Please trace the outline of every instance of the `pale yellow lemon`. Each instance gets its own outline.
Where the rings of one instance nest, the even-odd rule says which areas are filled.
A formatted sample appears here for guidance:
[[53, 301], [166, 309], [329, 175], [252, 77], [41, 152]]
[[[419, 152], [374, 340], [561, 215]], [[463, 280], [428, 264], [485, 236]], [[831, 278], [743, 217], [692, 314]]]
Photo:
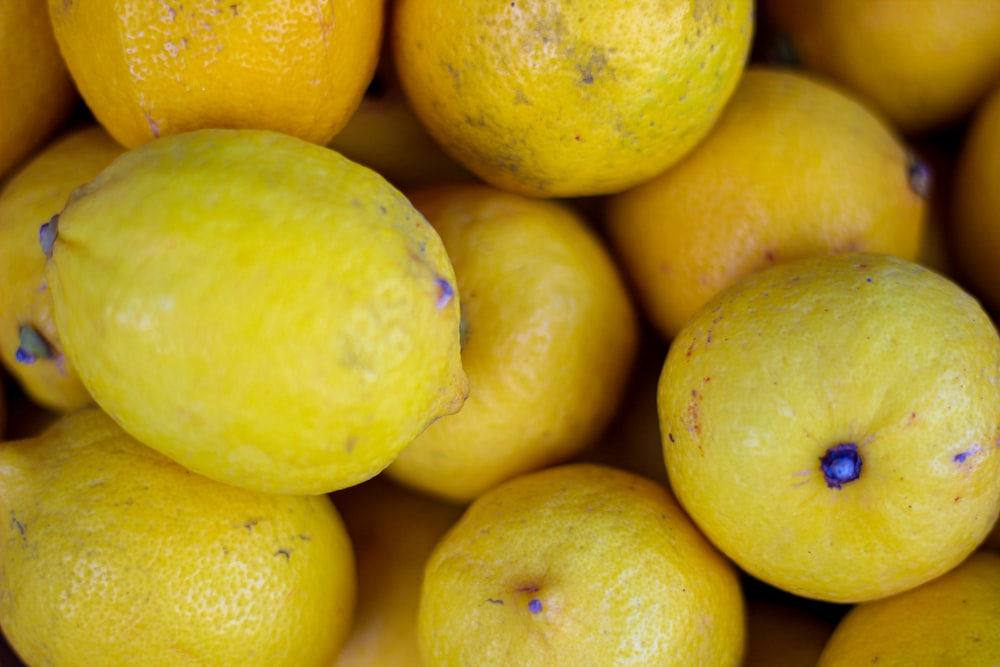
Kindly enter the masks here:
[[296, 496], [253, 492], [222, 484], [189, 471], [133, 439], [95, 406], [65, 416], [37, 438], [0, 444], [0, 505], [5, 518], [0, 527], [0, 624], [10, 644], [28, 665], [58, 665], [62, 667], [118, 667], [135, 663], [150, 667], [329, 667], [342, 646], [350, 625], [355, 593], [355, 572], [350, 540], [335, 508], [327, 496]]
[[646, 180], [676, 162], [702, 139], [722, 111], [743, 71], [754, 27], [753, 3], [748, 0], [691, 2], [684, 0], [625, 2], [546, 0], [542, 2], [487, 2], [483, 0], [395, 0], [390, 35], [399, 78], [415, 113], [446, 152], [489, 184], [533, 196], [578, 196], [614, 192]]
[[873, 664], [883, 667], [954, 667], [991, 667], [1000, 663], [1000, 555], [983, 549], [946, 574], [915, 589], [884, 599], [857, 605], [839, 623], [818, 661], [817, 667], [850, 667]]
[[1000, 5], [992, 0], [874, 0], [766, 0], [760, 4], [764, 23], [787, 39], [793, 56], [809, 69], [841, 83], [885, 115], [894, 126], [909, 134], [936, 130], [961, 121], [995, 83], [1000, 82]]
[[0, 0], [0, 101], [0, 178], [6, 174], [50, 138], [70, 115], [78, 98], [75, 87], [58, 49], [45, 2], [37, 0]]
[[411, 201], [438, 231], [454, 267], [462, 306], [462, 362], [469, 378], [469, 397], [459, 413], [435, 421], [388, 467], [387, 474], [397, 481], [450, 500], [468, 501], [497, 484], [516, 475], [570, 459], [596, 441], [617, 411], [635, 358], [638, 321], [619, 270], [600, 238], [564, 203], [526, 197], [481, 184], [441, 185], [408, 193]]
[[1000, 340], [992, 322], [974, 299], [954, 283], [917, 264], [887, 255], [851, 253], [792, 261], [750, 275], [721, 294], [694, 317], [671, 344], [657, 393], [665, 461], [671, 486], [684, 508], [712, 542], [750, 575], [797, 595], [835, 602], [858, 602], [888, 596], [917, 586], [954, 568], [982, 543], [1000, 512]]
[[202, 0], [93, 0], [86, 2], [46, 1], [57, 41], [72, 77], [91, 111], [117, 141], [131, 149], [158, 137], [204, 128], [266, 129], [285, 133], [323, 145], [341, 129], [357, 107], [375, 67], [382, 37], [384, 0], [279, 0], [271, 2]]
[[998, 85], [979, 108], [963, 136], [958, 152], [952, 185], [950, 227], [950, 238], [955, 259], [954, 270], [964, 285], [985, 303], [992, 313], [1000, 312], [1000, 283], [997, 272], [1000, 259], [1000, 189], [997, 185], [997, 175], [1000, 171], [1000, 85]]
[[585, 665], [711, 665], [720, 667], [741, 665], [745, 635], [744, 601], [735, 568], [706, 541], [664, 487], [643, 477], [607, 466], [578, 463], [552, 467], [512, 479], [478, 497], [438, 544], [427, 563], [419, 612], [420, 641], [425, 667], [477, 666], [578, 667]]
[[76, 410], [92, 400], [80, 381], [72, 364], [60, 351], [61, 342], [52, 312], [52, 300], [44, 278], [45, 256], [39, 244], [39, 228], [64, 208], [70, 194], [77, 188], [87, 183], [124, 151], [99, 125], [92, 124], [69, 131], [38, 152], [0, 191], [0, 359], [8, 372], [16, 378], [33, 401], [56, 412]]
[[861, 102], [815, 78], [789, 70], [756, 66], [747, 69], [717, 125], [686, 159], [649, 182], [609, 198], [606, 216], [607, 231], [647, 315], [667, 339], [673, 336], [714, 295], [747, 274], [773, 264], [805, 256], [851, 251], [885, 252], [916, 260], [924, 237], [927, 214], [928, 174], [890, 127]]
[[46, 272], [63, 349], [96, 402], [138, 439], [197, 472], [237, 486], [273, 492], [323, 493], [364, 481], [383, 470], [431, 421], [460, 409], [468, 388], [459, 351], [459, 303], [452, 266], [437, 233], [401, 193], [376, 174], [328, 149], [280, 133], [248, 130], [203, 130], [163, 138], [126, 153], [77, 194], [43, 235], [49, 251]]
[[356, 555], [358, 584], [358, 600], [351, 630], [334, 667], [420, 667], [420, 659], [417, 631], [417, 614], [425, 564], [432, 550], [445, 532], [459, 517], [463, 507], [414, 492], [379, 477], [331, 495], [345, 522]]

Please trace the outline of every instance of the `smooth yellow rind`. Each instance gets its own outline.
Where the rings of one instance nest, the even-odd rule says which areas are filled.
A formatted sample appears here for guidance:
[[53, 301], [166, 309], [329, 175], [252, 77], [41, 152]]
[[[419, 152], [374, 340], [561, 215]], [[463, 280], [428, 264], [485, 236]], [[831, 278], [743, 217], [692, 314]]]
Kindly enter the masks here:
[[468, 390], [459, 354], [459, 306], [452, 267], [436, 233], [406, 199], [379, 176], [327, 149], [281, 134], [262, 131], [206, 130], [168, 137], [129, 152], [78, 193], [59, 217], [57, 238], [46, 271], [65, 350], [96, 402], [138, 439], [205, 476], [248, 488], [277, 492], [321, 493], [356, 484], [377, 474], [431, 421], [460, 407]]

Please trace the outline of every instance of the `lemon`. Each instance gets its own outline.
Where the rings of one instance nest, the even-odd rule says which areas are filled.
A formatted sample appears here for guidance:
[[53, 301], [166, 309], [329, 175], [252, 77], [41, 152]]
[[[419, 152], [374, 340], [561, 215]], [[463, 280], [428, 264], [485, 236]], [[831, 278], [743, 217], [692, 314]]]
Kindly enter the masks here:
[[714, 129], [683, 161], [650, 181], [609, 198], [605, 226], [646, 314], [668, 340], [713, 296], [747, 274], [779, 262], [812, 255], [852, 251], [884, 252], [916, 260], [926, 234], [928, 211], [928, 172], [886, 122], [863, 103], [817, 78], [784, 69], [754, 66], [748, 68]]
[[468, 390], [459, 350], [459, 304], [453, 269], [438, 235], [404, 196], [378, 175], [326, 148], [275, 132], [247, 130], [204, 130], [166, 137], [126, 153], [76, 194], [43, 236], [49, 255], [45, 270], [64, 351], [95, 401], [133, 436], [196, 472], [237, 486], [270, 492], [323, 493], [357, 483], [378, 474], [431, 422], [460, 408]]
[[753, 3], [749, 0], [729, 2], [676, 0], [631, 2], [617, 1], [488, 2], [484, 0], [400, 0], [394, 3], [389, 36], [400, 81], [416, 115], [447, 153], [485, 181], [500, 188], [532, 196], [575, 196], [611, 193], [646, 180], [676, 162], [703, 138], [723, 109], [743, 71], [754, 28]]
[[880, 667], [899, 667], [915, 665], [922, 667], [991, 667], [1000, 663], [1000, 555], [983, 549], [948, 573], [915, 589], [885, 599], [856, 605], [840, 622], [824, 649], [816, 666], [827, 667], [876, 664]]
[[575, 462], [516, 477], [480, 495], [438, 543], [426, 566], [418, 617], [420, 643], [425, 667], [491, 666], [674, 665], [740, 666], [745, 638], [744, 601], [735, 569], [706, 541], [663, 486], [637, 475], [602, 465]]
[[403, 189], [425, 186], [445, 182], [473, 180], [471, 174], [446, 155], [430, 136], [407, 102], [399, 83], [391, 56], [391, 42], [386, 40], [374, 75], [358, 107], [349, 120], [328, 145], [346, 157], [376, 171], [394, 185]]
[[100, 126], [92, 124], [67, 132], [41, 150], [13, 176], [0, 193], [0, 360], [35, 402], [54, 411], [73, 411], [92, 401], [66, 356], [58, 353], [61, 343], [52, 312], [52, 300], [44, 279], [45, 256], [39, 247], [38, 236], [39, 227], [61, 211], [72, 191], [88, 182], [124, 151]]
[[996, 186], [996, 175], [1000, 169], [1000, 84], [993, 89], [977, 111], [963, 136], [957, 154], [950, 203], [950, 238], [955, 259], [955, 273], [965, 286], [986, 304], [992, 313], [1000, 312], [1000, 287], [996, 279], [996, 269], [1000, 256], [1000, 190]]
[[809, 258], [778, 265], [746, 277], [703, 308], [673, 341], [662, 371], [658, 399], [664, 455], [672, 490], [692, 518], [714, 544], [750, 575], [796, 595], [836, 602], [857, 602], [883, 597], [915, 587], [955, 567], [982, 543], [1000, 512], [1000, 337], [980, 305], [956, 284], [915, 263], [887, 255], [852, 253]]
[[487, 185], [467, 184], [438, 186], [409, 192], [409, 198], [439, 233], [455, 269], [462, 310], [462, 364], [469, 377], [470, 395], [459, 413], [436, 421], [405, 448], [385, 472], [393, 479], [445, 499], [467, 502], [499, 483], [517, 475], [568, 460], [596, 441], [617, 411], [635, 358], [638, 321], [623, 279], [605, 245], [583, 219], [566, 204], [509, 193]]
[[793, 54], [804, 66], [845, 86], [861, 97], [900, 130], [908, 134], [926, 133], [960, 123], [992, 86], [1000, 82], [1000, 4], [987, 0], [858, 0], [766, 0], [760, 4], [764, 23], [787, 40]]
[[7, 175], [11, 169], [27, 158], [55, 133], [70, 115], [78, 98], [74, 84], [58, 49], [45, 2], [36, 0], [0, 0], [0, 99], [4, 100], [0, 108], [0, 177]]
[[324, 145], [341, 129], [356, 109], [376, 66], [383, 29], [384, 2], [380, 0], [285, 0], [278, 2], [199, 0], [90, 0], [86, 2], [46, 0], [60, 52], [87, 106], [118, 142], [129, 148], [176, 133], [207, 128], [265, 129], [284, 133]]
[[252, 492], [216, 482], [190, 472], [130, 437], [99, 409], [92, 407], [65, 416], [39, 437], [0, 445], [0, 505], [4, 518], [0, 530], [0, 625], [10, 644], [27, 664], [67, 667], [178, 666], [247, 667], [329, 667], [343, 644], [351, 621], [355, 591], [354, 555], [343, 523], [327, 496], [297, 496]]
[[462, 507], [405, 489], [380, 477], [335, 493], [332, 499], [343, 518], [353, 545], [357, 564], [358, 598], [351, 631], [333, 667], [412, 667], [420, 665], [417, 625], [417, 616], [425, 562], [440, 538], [459, 517]]

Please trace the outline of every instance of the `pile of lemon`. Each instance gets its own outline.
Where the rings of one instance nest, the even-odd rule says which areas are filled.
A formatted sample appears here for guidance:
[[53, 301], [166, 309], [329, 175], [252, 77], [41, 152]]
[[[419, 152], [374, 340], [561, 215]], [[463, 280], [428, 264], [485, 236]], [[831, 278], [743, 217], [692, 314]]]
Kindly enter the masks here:
[[729, 0], [503, 0], [0, 0], [0, 359], [5, 397], [0, 404], [0, 663], [6, 667], [297, 667], [911, 665], [1000, 665], [1000, 279], [1000, 3], [983, 0]]

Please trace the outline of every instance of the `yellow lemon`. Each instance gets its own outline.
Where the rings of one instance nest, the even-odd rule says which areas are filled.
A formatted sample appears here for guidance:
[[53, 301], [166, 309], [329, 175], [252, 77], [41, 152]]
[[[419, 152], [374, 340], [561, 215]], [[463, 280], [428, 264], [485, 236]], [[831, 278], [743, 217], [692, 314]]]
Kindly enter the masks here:
[[253, 492], [222, 484], [190, 472], [130, 437], [99, 409], [92, 407], [66, 416], [37, 438], [0, 445], [0, 504], [4, 518], [0, 530], [0, 625], [9, 642], [27, 664], [67, 667], [176, 666], [248, 667], [330, 667], [350, 627], [355, 591], [353, 554], [344, 526], [328, 496], [296, 496]]
[[326, 144], [345, 123], [357, 107], [375, 67], [382, 35], [384, 0], [284, 0], [280, 2], [199, 0], [100, 0], [85, 2], [47, 1], [59, 49], [87, 106], [118, 142], [131, 149], [155, 138], [202, 128], [264, 129], [278, 131], [320, 144]]
[[414, 111], [446, 152], [485, 181], [504, 189], [535, 196], [568, 196], [602, 194], [620, 190], [652, 177], [678, 160], [702, 139], [722, 111], [742, 72], [754, 29], [751, 0], [717, 1], [618, 2], [549, 0], [545, 2], [486, 2], [482, 0], [396, 0], [390, 35], [399, 78]]
[[850, 253], [810, 258], [778, 265], [744, 278], [700, 311], [673, 341], [662, 371], [658, 396], [664, 455], [671, 486], [684, 508], [714, 544], [752, 576], [797, 595], [835, 602], [856, 602], [882, 597], [915, 587], [953, 568], [981, 544], [1000, 512], [1000, 337], [979, 304], [956, 284], [917, 264], [888, 255]]
[[380, 477], [333, 494], [333, 499], [344, 520], [356, 554], [358, 586], [358, 599], [352, 628], [334, 667], [414, 667], [420, 665], [417, 629], [417, 616], [425, 563], [435, 545], [449, 527], [458, 519], [463, 508], [400, 487]]
[[322, 493], [354, 484], [376, 475], [433, 420], [459, 409], [468, 390], [459, 349], [459, 306], [453, 269], [439, 237], [409, 201], [377, 174], [325, 148], [277, 132], [246, 130], [202, 130], [161, 139], [124, 154], [78, 193], [42, 235], [49, 254], [46, 275], [65, 352], [96, 402], [138, 439], [197, 472], [237, 486], [275, 492]]
[[497, 484], [516, 475], [568, 460], [596, 441], [617, 410], [635, 358], [637, 322], [624, 282], [603, 243], [575, 212], [561, 202], [530, 198], [483, 185], [470, 184], [435, 187], [409, 193], [410, 199], [439, 233], [455, 270], [462, 311], [462, 364], [469, 377], [469, 397], [459, 413], [434, 422], [403, 451], [386, 472], [394, 479], [424, 491], [457, 501], [468, 501]]
[[647, 183], [609, 198], [606, 216], [607, 232], [647, 314], [664, 336], [671, 338], [713, 296], [745, 275], [775, 263], [806, 256], [849, 251], [885, 252], [916, 260], [923, 240], [928, 209], [926, 191], [928, 173], [887, 125], [863, 104], [814, 78], [786, 70], [754, 66], [747, 70], [717, 125], [686, 159]]
[[1000, 4], [989, 0], [840, 0], [765, 0], [761, 5], [764, 24], [788, 40], [793, 56], [808, 68], [840, 82], [876, 108], [905, 133], [927, 132], [960, 121], [1000, 78]]
[[1000, 86], [997, 86], [978, 110], [962, 139], [959, 150], [952, 183], [950, 233], [951, 246], [956, 260], [954, 269], [957, 277], [994, 312], [1000, 312], [1000, 286], [997, 279], [997, 267], [1000, 260], [1000, 190], [997, 186], [996, 176], [1000, 171]]
[[857, 605], [840, 622], [823, 651], [816, 667], [850, 667], [873, 664], [879, 667], [954, 667], [991, 667], [1000, 663], [1000, 555], [983, 549], [946, 574], [915, 589], [884, 599]]
[[453, 181], [467, 181], [472, 179], [471, 174], [446, 155], [430, 136], [410, 107], [399, 84], [392, 61], [390, 41], [386, 40], [374, 75], [357, 109], [343, 128], [328, 145], [343, 155], [376, 171], [395, 186], [405, 189]]
[[0, 0], [0, 101], [0, 178], [6, 174], [47, 140], [69, 116], [78, 98], [75, 87], [58, 49], [45, 1], [36, 0]]
[[92, 400], [80, 381], [71, 363], [60, 352], [61, 342], [52, 313], [52, 300], [44, 279], [45, 257], [39, 246], [39, 227], [62, 210], [70, 194], [78, 187], [87, 183], [124, 151], [100, 126], [90, 125], [69, 131], [37, 153], [0, 191], [0, 360], [21, 385], [33, 401], [54, 411], [76, 410]]
[[735, 569], [705, 540], [664, 487], [646, 478], [606, 466], [578, 463], [552, 467], [512, 479], [478, 497], [438, 544], [427, 562], [417, 624], [426, 667], [470, 665], [491, 666], [674, 665], [740, 666], [745, 638], [744, 600]]

